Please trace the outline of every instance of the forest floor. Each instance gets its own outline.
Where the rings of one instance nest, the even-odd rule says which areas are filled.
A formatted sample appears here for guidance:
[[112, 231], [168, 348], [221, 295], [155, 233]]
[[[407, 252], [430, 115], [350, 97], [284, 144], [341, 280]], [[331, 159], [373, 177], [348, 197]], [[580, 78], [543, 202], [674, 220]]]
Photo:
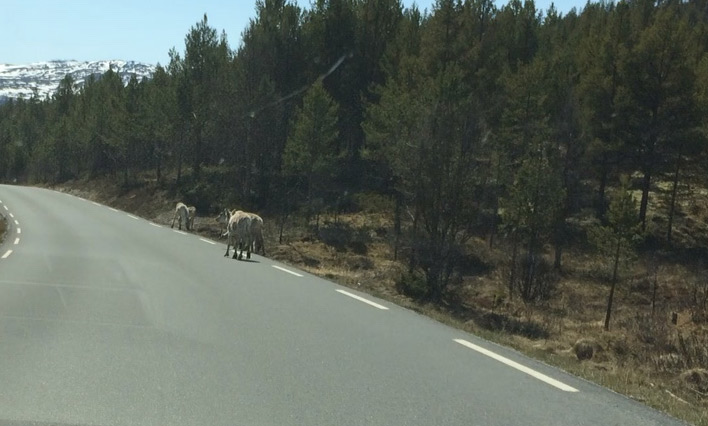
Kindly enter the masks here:
[[[705, 306], [708, 295], [708, 276], [685, 259], [696, 256], [689, 250], [642, 254], [626, 270], [625, 277], [617, 289], [610, 331], [604, 331], [603, 323], [609, 290], [607, 261], [591, 250], [577, 247], [565, 252], [559, 281], [551, 297], [542, 303], [526, 304], [517, 299], [509, 300], [505, 278], [509, 251], [502, 243], [491, 249], [487, 241], [475, 238], [467, 245], [477, 267], [448, 293], [448, 303], [437, 306], [400, 293], [401, 280], [406, 268], [401, 262], [395, 261], [391, 241], [392, 219], [378, 203], [372, 203], [355, 214], [342, 214], [338, 218], [322, 216], [318, 228], [290, 221], [284, 225], [282, 244], [275, 219], [265, 216], [267, 257], [296, 266], [314, 274], [371, 294], [428, 316], [436, 320], [512, 347], [526, 354], [628, 396], [693, 424], [708, 426], [708, 323]], [[53, 188], [124, 210], [158, 223], [169, 225], [177, 198], [168, 191], [149, 184], [125, 191], [106, 180], [66, 182]], [[708, 193], [701, 192], [685, 205], [676, 220], [674, 238], [687, 247], [708, 247]], [[214, 239], [219, 239], [219, 229], [211, 214], [198, 214], [193, 232]], [[592, 359], [578, 360], [576, 348], [593, 347]], [[661, 227], [663, 218], [656, 214], [649, 223], [649, 230]], [[659, 201], [651, 205], [655, 211], [664, 208]]]

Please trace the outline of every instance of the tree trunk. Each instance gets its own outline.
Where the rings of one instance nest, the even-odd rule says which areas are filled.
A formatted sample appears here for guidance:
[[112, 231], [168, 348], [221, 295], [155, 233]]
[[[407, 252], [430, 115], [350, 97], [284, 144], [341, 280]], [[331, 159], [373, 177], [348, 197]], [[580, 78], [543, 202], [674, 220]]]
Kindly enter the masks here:
[[398, 261], [398, 256], [399, 246], [401, 231], [401, 217], [402, 197], [400, 193], [396, 192], [395, 196], [396, 198], [394, 222], [394, 261]]
[[193, 162], [192, 166], [193, 174], [193, 180], [196, 181], [198, 180], [201, 174], [201, 167], [203, 155], [203, 151], [201, 134], [201, 130], [196, 130], [195, 145], [194, 144]]
[[307, 211], [306, 218], [308, 227], [311, 219], [311, 218], [314, 213], [313, 192], [313, 173], [309, 171], [307, 178]]
[[646, 230], [646, 216], [648, 204], [648, 197], [651, 184], [651, 168], [647, 168], [644, 173], [642, 181], [642, 196], [640, 204], [639, 219], [641, 222], [642, 230]]
[[443, 267], [439, 262], [432, 262], [430, 267], [426, 271], [427, 295], [428, 300], [435, 302], [440, 302], [442, 299], [442, 287], [441, 282]]
[[609, 330], [609, 326], [613, 301], [614, 294], [616, 286], [619, 262], [620, 256], [621, 240], [618, 239], [615, 253], [614, 260], [613, 276], [612, 277], [610, 295], [609, 293], [606, 315], [604, 324], [604, 328], [606, 331]]
[[527, 253], [527, 263], [523, 277], [522, 297], [525, 302], [530, 301], [533, 297], [533, 287], [536, 270], [536, 265], [535, 261], [536, 257], [536, 250], [537, 232], [534, 230], [529, 241]]
[[561, 269], [562, 259], [562, 251], [563, 249], [561, 241], [557, 241], [555, 247], [554, 265], [554, 269], [559, 270]]
[[184, 129], [180, 137], [180, 142], [178, 147], [177, 170], [177, 175], [176, 180], [178, 185], [181, 181], [182, 169], [183, 158], [184, 144], [184, 140], [186, 131]]
[[493, 215], [491, 221], [489, 241], [489, 248], [493, 250], [494, 243], [494, 239], [496, 235], [497, 229], [497, 220], [499, 208], [499, 193], [498, 188], [500, 187], [501, 169], [500, 159], [497, 163], [496, 180], [494, 190], [494, 194]]
[[416, 246], [418, 237], [417, 235], [418, 231], [418, 227], [419, 215], [417, 205], [414, 214], [412, 229], [412, 237], [411, 250], [409, 258], [409, 268], [408, 270], [409, 274], [412, 274], [414, 270], [416, 261]]
[[606, 212], [606, 196], [605, 196], [608, 177], [609, 173], [609, 169], [607, 155], [603, 153], [601, 168], [599, 186], [598, 193], [598, 197], [597, 216], [599, 220], [604, 221], [604, 217]]
[[516, 275], [516, 262], [518, 251], [518, 242], [516, 236], [514, 236], [512, 254], [510, 274], [509, 285], [509, 299], [513, 301], [513, 293], [515, 283]]
[[496, 232], [497, 223], [496, 216], [496, 210], [495, 208], [495, 213], [491, 221], [492, 222], [490, 227], [489, 242], [489, 248], [491, 251], [494, 247], [494, 244]]
[[680, 171], [681, 163], [681, 149], [679, 146], [679, 151], [678, 156], [676, 162], [676, 166], [673, 179], [671, 197], [669, 209], [668, 221], [667, 234], [667, 240], [670, 244], [672, 240], [672, 228], [675, 211], [675, 207], [677, 195], [677, 191], [679, 180]]

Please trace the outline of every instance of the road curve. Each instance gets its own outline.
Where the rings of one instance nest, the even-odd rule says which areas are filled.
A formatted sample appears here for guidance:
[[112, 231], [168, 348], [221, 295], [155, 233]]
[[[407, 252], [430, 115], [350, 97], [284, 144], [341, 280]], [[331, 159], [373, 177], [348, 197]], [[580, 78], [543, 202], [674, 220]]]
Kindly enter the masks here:
[[117, 425], [387, 425], [669, 425], [682, 423], [634, 401], [469, 334], [453, 329], [407, 310], [262, 257], [246, 263], [224, 258], [224, 245], [166, 228], [73, 196], [43, 189], [0, 185], [0, 211], [8, 218], [9, 232], [0, 252], [0, 424]]

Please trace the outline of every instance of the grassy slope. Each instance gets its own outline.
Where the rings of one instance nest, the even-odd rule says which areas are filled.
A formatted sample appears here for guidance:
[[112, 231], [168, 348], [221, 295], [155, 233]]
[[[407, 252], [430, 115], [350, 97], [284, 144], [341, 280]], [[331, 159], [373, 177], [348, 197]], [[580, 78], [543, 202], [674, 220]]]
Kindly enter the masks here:
[[[447, 324], [513, 347], [536, 358], [603, 385], [695, 424], [708, 426], [708, 398], [704, 383], [691, 387], [681, 378], [688, 368], [708, 359], [708, 328], [704, 322], [693, 322], [689, 303], [694, 284], [703, 282], [698, 273], [674, 260], [656, 259], [658, 288], [655, 308], [652, 315], [651, 296], [653, 277], [647, 277], [645, 263], [640, 259], [627, 272], [627, 279], [617, 289], [611, 332], [601, 330], [608, 290], [604, 260], [590, 251], [571, 251], [565, 255], [563, 273], [555, 296], [540, 306], [526, 306], [518, 301], [505, 299], [504, 265], [507, 260], [506, 249], [501, 246], [491, 251], [483, 240], [474, 240], [469, 249], [490, 268], [487, 272], [465, 278], [452, 295], [459, 303], [455, 306], [432, 306], [400, 294], [396, 286], [403, 267], [394, 261], [387, 234], [391, 227], [390, 217], [374, 211], [338, 217], [339, 229], [346, 229], [345, 235], [332, 234], [331, 218], [323, 218], [320, 234], [316, 237], [301, 224], [286, 224], [283, 245], [277, 242], [278, 230], [273, 221], [266, 218], [266, 244], [269, 256], [348, 286], [362, 290], [422, 313]], [[137, 214], [159, 223], [170, 225], [175, 198], [148, 186], [124, 192], [105, 182], [70, 182], [57, 188]], [[708, 211], [708, 196], [704, 195], [681, 207], [688, 212], [677, 219], [675, 238], [685, 240], [702, 238], [706, 217], [700, 214]], [[571, 348], [578, 338], [593, 338], [603, 349], [589, 361], [578, 361]], [[219, 232], [213, 218], [197, 217], [194, 232], [217, 239]], [[691, 365], [672, 355], [680, 347], [695, 357]], [[671, 312], [678, 312], [678, 325], [670, 323]], [[657, 201], [653, 208], [664, 208]], [[660, 226], [659, 220], [649, 226]]]

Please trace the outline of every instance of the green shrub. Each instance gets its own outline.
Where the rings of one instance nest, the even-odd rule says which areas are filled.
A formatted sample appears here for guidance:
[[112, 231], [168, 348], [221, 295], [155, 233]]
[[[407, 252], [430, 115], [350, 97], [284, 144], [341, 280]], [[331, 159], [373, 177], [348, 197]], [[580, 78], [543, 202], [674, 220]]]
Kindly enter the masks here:
[[413, 273], [403, 272], [398, 279], [396, 283], [396, 287], [399, 292], [408, 296], [418, 299], [422, 299], [427, 295], [428, 291], [427, 283], [423, 274], [414, 272]]

